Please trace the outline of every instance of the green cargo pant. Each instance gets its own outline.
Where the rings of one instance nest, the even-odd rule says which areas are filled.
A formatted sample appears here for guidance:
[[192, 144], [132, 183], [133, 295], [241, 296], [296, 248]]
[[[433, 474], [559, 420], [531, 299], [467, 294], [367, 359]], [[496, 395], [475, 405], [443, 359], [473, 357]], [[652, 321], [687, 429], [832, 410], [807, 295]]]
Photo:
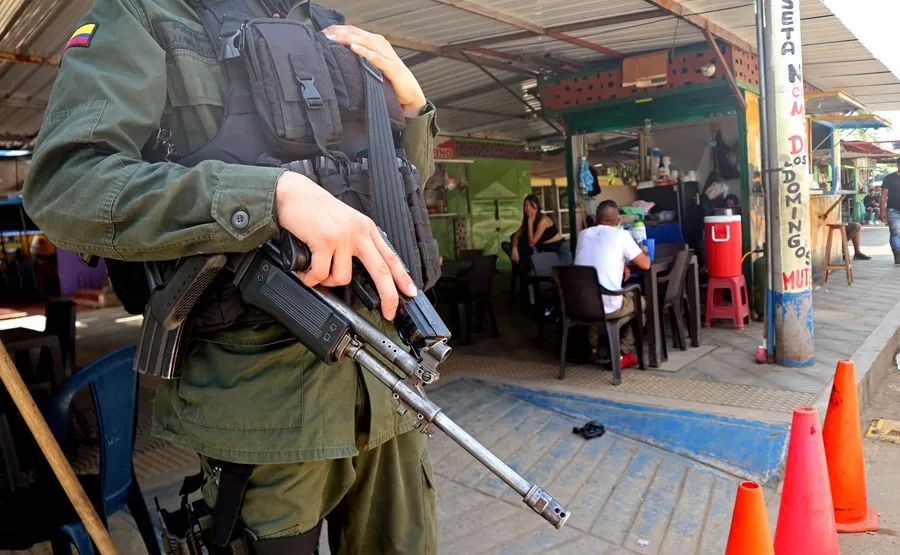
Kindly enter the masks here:
[[[322, 518], [327, 518], [329, 543], [333, 555], [395, 554], [400, 555], [433, 555], [437, 553], [437, 536], [433, 473], [425, 436], [416, 430], [397, 436], [373, 449], [361, 452], [357, 457], [286, 464], [264, 464], [254, 467], [245, 494], [241, 518], [245, 526], [261, 539], [298, 535], [312, 529]], [[201, 464], [207, 479], [203, 492], [206, 502], [214, 507], [216, 487], [209, 461], [201, 456]]]

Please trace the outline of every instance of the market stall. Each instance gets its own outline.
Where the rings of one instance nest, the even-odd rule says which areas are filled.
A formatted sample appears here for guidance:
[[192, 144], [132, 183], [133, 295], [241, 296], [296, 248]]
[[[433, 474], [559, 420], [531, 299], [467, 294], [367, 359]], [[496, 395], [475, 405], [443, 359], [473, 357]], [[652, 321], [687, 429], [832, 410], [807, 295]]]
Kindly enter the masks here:
[[[846, 138], [852, 131], [862, 129], [880, 129], [890, 127], [889, 121], [875, 115], [853, 113], [866, 110], [864, 105], [846, 94], [837, 92], [807, 94], [810, 159], [814, 174], [810, 200], [812, 280], [816, 282], [821, 281], [826, 260], [826, 248], [830, 225], [860, 220], [857, 205], [865, 194], [860, 188], [866, 181], [859, 182], [860, 171], [869, 166], [869, 158], [889, 158], [893, 154], [874, 145], [863, 147], [856, 142], [847, 143]], [[842, 259], [841, 250], [832, 248], [830, 263], [839, 263]]]
[[[611, 131], [634, 133], [639, 139], [638, 145], [630, 149], [636, 177], [631, 184], [636, 198], [624, 211], [627, 226], [639, 220], [646, 229], [647, 236], [662, 244], [682, 244], [696, 250], [703, 266], [705, 245], [704, 218], [722, 212], [728, 202], [732, 214], [741, 216], [741, 251], [748, 253], [762, 247], [765, 233], [759, 176], [760, 160], [757, 93], [759, 84], [755, 56], [719, 42], [677, 48], [661, 58], [661, 68], [655, 71], [658, 81], [629, 78], [621, 60], [569, 76], [541, 79], [539, 89], [545, 108], [564, 121], [573, 136], [569, 141], [572, 164], [570, 178], [577, 176], [581, 161], [588, 153], [583, 137], [592, 133]], [[747, 256], [744, 271], [747, 281], [751, 282], [751, 259]], [[576, 204], [584, 201], [578, 187], [571, 187]]]

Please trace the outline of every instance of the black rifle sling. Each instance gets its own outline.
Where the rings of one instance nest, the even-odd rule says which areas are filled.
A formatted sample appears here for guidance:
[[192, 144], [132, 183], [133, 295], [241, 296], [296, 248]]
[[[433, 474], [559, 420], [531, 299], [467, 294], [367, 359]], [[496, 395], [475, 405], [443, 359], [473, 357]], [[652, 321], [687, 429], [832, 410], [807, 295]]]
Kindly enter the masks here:
[[383, 86], [383, 77], [380, 71], [360, 56], [365, 87], [366, 119], [368, 143], [369, 167], [376, 223], [385, 233], [418, 287], [423, 287], [421, 262], [418, 258], [418, 252], [413, 240], [408, 214], [409, 208], [405, 197], [406, 193], [399, 171], [397, 154], [390, 126]]

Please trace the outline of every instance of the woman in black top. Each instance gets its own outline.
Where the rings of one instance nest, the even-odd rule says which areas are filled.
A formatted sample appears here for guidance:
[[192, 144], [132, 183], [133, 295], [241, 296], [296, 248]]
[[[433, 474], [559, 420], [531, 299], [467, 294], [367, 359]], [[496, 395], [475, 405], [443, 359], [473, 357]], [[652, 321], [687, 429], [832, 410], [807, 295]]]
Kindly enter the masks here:
[[512, 237], [510, 259], [526, 271], [530, 268], [530, 255], [535, 252], [559, 252], [563, 243], [563, 239], [557, 227], [551, 218], [542, 214], [540, 202], [537, 196], [529, 195], [524, 199], [522, 224]]

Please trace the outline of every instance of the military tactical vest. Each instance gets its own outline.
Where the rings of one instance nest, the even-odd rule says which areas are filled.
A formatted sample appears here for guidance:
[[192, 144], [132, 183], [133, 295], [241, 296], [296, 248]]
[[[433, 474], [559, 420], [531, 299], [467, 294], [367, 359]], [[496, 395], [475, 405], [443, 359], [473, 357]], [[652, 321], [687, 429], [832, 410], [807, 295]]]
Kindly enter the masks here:
[[[432, 288], [440, 273], [438, 249], [432, 233], [417, 170], [394, 145], [406, 122], [395, 92], [378, 69], [346, 47], [292, 19], [258, 18], [242, 0], [188, 0], [200, 16], [207, 35], [215, 47], [227, 77], [227, 94], [224, 119], [216, 136], [195, 152], [179, 155], [168, 143], [163, 129], [145, 150], [145, 157], [167, 160], [191, 167], [206, 159], [235, 164], [283, 167], [309, 177], [340, 200], [372, 218], [387, 235], [420, 289]], [[235, 287], [223, 279], [200, 300], [193, 316], [194, 329], [209, 331], [270, 321], [267, 316], [244, 306]], [[111, 278], [127, 310], [142, 312], [145, 299], [132, 297], [134, 275], [123, 277], [122, 263], [108, 262]], [[311, 3], [311, 20], [318, 32], [333, 24], [344, 24], [344, 15]], [[175, 262], [157, 263], [162, 280], [171, 273]]]

